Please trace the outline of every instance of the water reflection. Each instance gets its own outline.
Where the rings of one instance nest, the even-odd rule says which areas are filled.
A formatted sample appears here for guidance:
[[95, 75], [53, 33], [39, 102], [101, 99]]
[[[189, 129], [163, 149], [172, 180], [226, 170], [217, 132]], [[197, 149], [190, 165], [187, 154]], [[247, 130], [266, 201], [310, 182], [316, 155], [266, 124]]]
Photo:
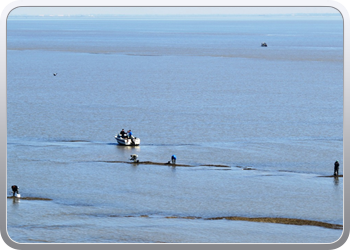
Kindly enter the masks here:
[[338, 186], [339, 184], [339, 177], [338, 176], [334, 176], [334, 180], [333, 181], [335, 186]]
[[12, 200], [12, 204], [16, 207], [17, 207], [19, 202], [20, 202], [20, 199], [15, 197], [13, 197]]

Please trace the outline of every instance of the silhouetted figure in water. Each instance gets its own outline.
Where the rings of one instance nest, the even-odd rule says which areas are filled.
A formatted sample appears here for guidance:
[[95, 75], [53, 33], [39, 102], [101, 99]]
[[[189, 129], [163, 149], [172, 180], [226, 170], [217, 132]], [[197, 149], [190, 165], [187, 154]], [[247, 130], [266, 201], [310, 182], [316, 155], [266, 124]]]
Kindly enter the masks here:
[[134, 161], [132, 162], [137, 162], [138, 164], [139, 160], [137, 159], [138, 157], [138, 155], [134, 154], [129, 156], [131, 157], [130, 160]]
[[334, 164], [334, 176], [338, 176], [339, 172], [339, 163], [337, 160]]
[[176, 164], [176, 155], [172, 155], [171, 159], [171, 163], [174, 164]]
[[19, 194], [18, 190], [19, 190], [18, 186], [14, 185], [12, 185], [11, 188], [13, 192], [13, 196], [15, 196], [16, 193]]

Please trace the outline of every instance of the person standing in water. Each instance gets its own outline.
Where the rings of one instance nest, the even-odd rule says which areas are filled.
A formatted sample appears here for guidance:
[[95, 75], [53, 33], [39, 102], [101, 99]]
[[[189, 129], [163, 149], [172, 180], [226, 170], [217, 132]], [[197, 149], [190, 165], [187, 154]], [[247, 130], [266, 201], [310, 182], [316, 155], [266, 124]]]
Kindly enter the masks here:
[[339, 163], [337, 160], [334, 164], [334, 176], [338, 176], [339, 172]]
[[176, 155], [172, 155], [171, 158], [171, 160], [172, 164], [176, 164]]
[[19, 190], [18, 192], [19, 189], [17, 185], [12, 185], [11, 188], [13, 192], [13, 196], [15, 196], [16, 193], [19, 194]]

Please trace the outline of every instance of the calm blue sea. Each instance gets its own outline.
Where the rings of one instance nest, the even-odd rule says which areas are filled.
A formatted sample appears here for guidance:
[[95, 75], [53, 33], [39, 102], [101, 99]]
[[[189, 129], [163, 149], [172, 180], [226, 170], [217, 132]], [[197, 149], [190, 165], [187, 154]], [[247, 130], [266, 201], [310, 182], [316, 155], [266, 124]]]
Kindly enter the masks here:
[[[64, 18], [9, 18], [7, 22], [7, 184], [9, 196], [11, 184], [19, 185], [21, 197], [50, 197], [51, 201], [7, 199], [7, 227], [9, 236], [17, 243], [275, 243], [332, 243], [341, 236], [342, 230], [317, 227], [221, 220], [204, 220], [208, 218], [229, 216], [299, 218], [343, 225], [343, 178], [319, 177], [332, 175], [334, 161], [340, 161], [340, 175], [343, 171], [343, 25], [341, 19], [253, 19], [185, 18], [152, 19]], [[139, 147], [119, 147], [113, 136], [123, 128], [141, 139]], [[145, 164], [128, 164], [130, 155], [136, 153], [141, 161], [166, 163], [174, 153], [178, 163], [192, 167]], [[269, 47], [260, 47], [265, 41]], [[183, 217], [199, 217], [190, 220]]]

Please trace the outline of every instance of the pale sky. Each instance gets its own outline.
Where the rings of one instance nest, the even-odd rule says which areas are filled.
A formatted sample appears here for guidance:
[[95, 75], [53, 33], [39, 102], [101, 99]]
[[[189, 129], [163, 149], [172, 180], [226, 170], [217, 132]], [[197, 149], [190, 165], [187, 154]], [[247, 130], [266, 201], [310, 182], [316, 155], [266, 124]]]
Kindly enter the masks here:
[[78, 15], [154, 15], [217, 15], [244, 14], [253, 15], [284, 14], [303, 14], [307, 13], [314, 14], [320, 14], [325, 13], [334, 14], [339, 13], [336, 9], [329, 7], [19, 7], [11, 11], [10, 15]]

